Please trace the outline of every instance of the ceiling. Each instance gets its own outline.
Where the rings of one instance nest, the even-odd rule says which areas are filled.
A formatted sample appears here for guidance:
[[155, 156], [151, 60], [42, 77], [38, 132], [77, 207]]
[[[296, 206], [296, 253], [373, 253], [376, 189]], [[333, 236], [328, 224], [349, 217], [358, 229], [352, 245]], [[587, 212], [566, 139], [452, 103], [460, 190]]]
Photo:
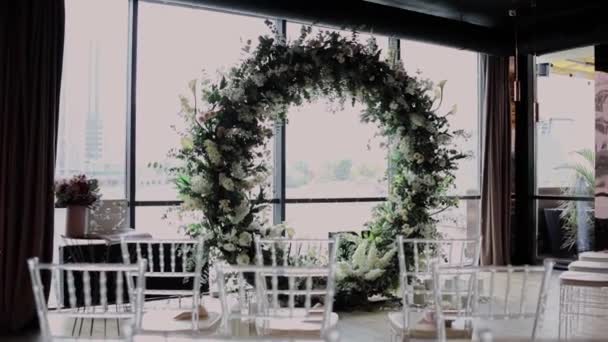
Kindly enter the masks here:
[[[513, 55], [516, 40], [519, 52], [540, 54], [608, 42], [608, 0], [387, 0], [255, 0], [146, 0], [217, 9], [285, 19], [306, 23], [349, 28], [355, 27], [361, 31], [407, 39], [412, 39], [464, 49], [500, 55]], [[509, 10], [516, 10], [516, 17], [509, 16]]]
[[547, 16], [553, 16], [570, 12], [574, 9], [580, 10], [580, 8], [594, 3], [596, 1], [584, 1], [574, 2], [570, 0], [366, 0], [366, 1], [399, 8], [445, 18], [493, 28], [506, 27], [513, 25], [513, 19], [509, 15], [509, 10], [514, 10], [522, 16], [530, 17], [534, 15]]
[[579, 1], [565, 0], [365, 0], [365, 1], [400, 9], [417, 12], [458, 22], [481, 26], [485, 28], [504, 31], [512, 36], [511, 44], [514, 45], [516, 32], [520, 49], [525, 52], [538, 53], [543, 53], [582, 46], [608, 42], [608, 0], [583, 0]]

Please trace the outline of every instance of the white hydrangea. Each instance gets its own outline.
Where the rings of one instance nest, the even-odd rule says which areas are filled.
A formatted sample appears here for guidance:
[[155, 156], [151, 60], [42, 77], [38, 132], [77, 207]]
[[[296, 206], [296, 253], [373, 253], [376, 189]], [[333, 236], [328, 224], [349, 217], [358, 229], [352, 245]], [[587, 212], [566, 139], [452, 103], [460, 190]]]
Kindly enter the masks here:
[[204, 144], [205, 150], [212, 164], [216, 165], [220, 164], [222, 159], [221, 155], [217, 146], [213, 141], [209, 140], [205, 140], [203, 144]]
[[195, 210], [202, 209], [203, 205], [201, 198], [195, 198], [188, 196], [184, 199], [184, 201], [182, 205], [184, 209], [189, 210]]
[[421, 115], [417, 113], [413, 113], [411, 114], [410, 115], [410, 120], [415, 126], [422, 127], [426, 126], [426, 119]]
[[234, 189], [234, 182], [228, 177], [223, 173], [220, 173], [219, 178], [219, 182], [222, 187], [229, 191], [233, 191]]
[[250, 258], [247, 254], [243, 253], [242, 253], [238, 255], [236, 261], [238, 265], [249, 265], [250, 263]]
[[242, 179], [246, 178], [247, 174], [245, 172], [241, 163], [239, 162], [240, 163], [236, 163], [232, 164], [231, 169], [231, 173], [234, 178], [238, 179]]
[[251, 80], [259, 87], [263, 86], [266, 80], [266, 76], [265, 75], [260, 73], [257, 73], [251, 76]]
[[226, 199], [224, 199], [219, 201], [219, 206], [222, 211], [226, 213], [230, 212], [232, 211], [230, 205], [230, 201]]
[[239, 234], [238, 244], [241, 246], [246, 247], [251, 245], [252, 240], [252, 236], [250, 233], [246, 232], [241, 232], [240, 236]]
[[233, 224], [237, 224], [241, 222], [247, 215], [250, 211], [250, 208], [249, 203], [245, 198], [234, 210], [234, 215], [230, 216], [230, 220]]
[[236, 250], [236, 246], [234, 244], [230, 243], [226, 243], [222, 245], [222, 247], [225, 251], [232, 252]]
[[262, 228], [259, 222], [258, 222], [254, 220], [247, 228], [247, 230], [254, 231], [260, 231]]
[[211, 191], [211, 186], [202, 176], [198, 175], [197, 175], [192, 178], [191, 183], [191, 190], [195, 193], [200, 194], [204, 196], [210, 193]]
[[371, 270], [365, 274], [364, 279], [369, 281], [373, 281], [380, 277], [383, 273], [384, 275], [385, 270], [381, 269], [374, 269], [372, 270]]

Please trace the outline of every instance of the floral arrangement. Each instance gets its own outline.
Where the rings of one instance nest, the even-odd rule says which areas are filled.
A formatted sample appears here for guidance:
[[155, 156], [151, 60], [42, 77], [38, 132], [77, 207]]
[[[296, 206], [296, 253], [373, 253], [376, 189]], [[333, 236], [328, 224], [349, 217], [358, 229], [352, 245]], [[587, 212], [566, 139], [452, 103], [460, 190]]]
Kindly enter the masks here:
[[98, 202], [101, 197], [99, 190], [98, 181], [95, 179], [87, 179], [86, 175], [76, 175], [69, 179], [63, 179], [55, 182], [54, 187], [56, 201], [55, 205], [59, 208], [64, 208], [68, 206], [85, 206], [91, 208]]
[[230, 264], [246, 264], [254, 261], [253, 234], [276, 236], [286, 233], [285, 226], [269, 228], [264, 209], [267, 205], [269, 144], [273, 122], [285, 120], [288, 107], [323, 97], [340, 105], [358, 101], [366, 106], [360, 118], [364, 122], [377, 125], [390, 143], [391, 187], [387, 201], [375, 208], [372, 221], [367, 224], [370, 233], [357, 257], [379, 259], [374, 265], [385, 271], [363, 272], [362, 264], [353, 264], [353, 272], [342, 280], [350, 282], [356, 277], [392, 288], [398, 284], [397, 259], [392, 251], [397, 236], [415, 237], [431, 237], [437, 232], [417, 228], [435, 223], [430, 211], [454, 205], [455, 200], [445, 195], [453, 184], [457, 160], [467, 157], [452, 147], [452, 140], [462, 132], [450, 132], [447, 118], [453, 111], [443, 115], [437, 113], [442, 98], [444, 83], [435, 88], [431, 82], [407, 74], [401, 65], [380, 60], [380, 51], [373, 38], [365, 44], [358, 43], [356, 32], [350, 37], [343, 37], [338, 32], [323, 31], [311, 37], [311, 27], [303, 27], [297, 40], [288, 42], [278, 37], [276, 29], [269, 22], [273, 35], [261, 36], [253, 52], [249, 41], [244, 50], [246, 57], [216, 82], [205, 80], [190, 82], [191, 97], [181, 97], [182, 114], [187, 128], [181, 132], [182, 147], [170, 152], [170, 156], [178, 162], [177, 166], [169, 168], [183, 203], [182, 210], [204, 213], [201, 222], [186, 227], [186, 234], [192, 236], [205, 235], [209, 246], [218, 248]]
[[375, 295], [385, 295], [392, 287], [391, 282], [387, 283], [388, 277], [383, 277], [390, 267], [395, 257], [397, 250], [396, 246], [391, 248], [384, 252], [380, 252], [377, 247], [375, 242], [360, 237], [352, 234], [341, 234], [342, 240], [340, 245], [339, 258], [336, 269], [336, 279], [337, 285], [336, 306], [340, 308], [358, 301], [360, 305], [365, 303], [368, 297]]

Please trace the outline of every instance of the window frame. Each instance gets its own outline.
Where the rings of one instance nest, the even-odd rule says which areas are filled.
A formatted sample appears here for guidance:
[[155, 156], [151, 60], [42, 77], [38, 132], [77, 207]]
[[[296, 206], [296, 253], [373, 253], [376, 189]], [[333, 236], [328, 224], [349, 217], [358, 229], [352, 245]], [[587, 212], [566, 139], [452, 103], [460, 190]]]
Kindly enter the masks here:
[[[126, 119], [127, 123], [126, 165], [126, 196], [129, 213], [128, 217], [129, 227], [137, 230], [136, 213], [137, 207], [163, 206], [179, 206], [183, 201], [175, 200], [136, 200], [136, 193], [137, 175], [136, 168], [136, 153], [137, 149], [136, 136], [137, 123], [136, 119], [137, 109], [136, 103], [137, 89], [137, 55], [138, 33], [138, 4], [140, 0], [129, 0], [128, 29], [128, 52], [127, 98]], [[267, 201], [273, 205], [273, 224], [282, 223], [286, 218], [286, 204], [347, 203], [368, 202], [382, 203], [388, 199], [384, 197], [370, 197], [308, 198], [287, 198], [285, 182], [286, 164], [286, 126], [284, 122], [276, 122], [274, 128], [273, 173], [273, 197]], [[395, 49], [396, 58], [400, 60], [400, 52], [401, 46], [399, 38], [387, 37], [389, 49]], [[274, 19], [279, 34], [286, 38], [288, 20], [284, 19]], [[459, 195], [449, 196], [461, 200], [481, 200], [480, 194], [472, 195]], [[217, 11], [219, 10], [202, 7], [186, 6], [195, 10]], [[481, 129], [481, 111], [478, 109], [478, 124]], [[481, 156], [478, 156], [477, 163], [481, 175]], [[481, 104], [480, 81], [478, 73], [478, 91]], [[481, 136], [478, 140], [478, 151], [481, 152]], [[167, 6], [182, 6], [178, 4], [163, 3]], [[390, 192], [390, 173], [389, 175], [388, 186]], [[390, 170], [390, 166], [387, 162], [387, 169]], [[234, 13], [240, 15], [245, 15], [241, 13]]]

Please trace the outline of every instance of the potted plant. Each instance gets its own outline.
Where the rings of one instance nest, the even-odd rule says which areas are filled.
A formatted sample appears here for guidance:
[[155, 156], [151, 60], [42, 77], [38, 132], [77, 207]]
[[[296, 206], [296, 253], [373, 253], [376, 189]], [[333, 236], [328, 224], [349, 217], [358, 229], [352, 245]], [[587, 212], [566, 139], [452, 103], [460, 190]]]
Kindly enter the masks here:
[[56, 182], [54, 188], [56, 199], [56, 207], [61, 208], [67, 208], [66, 221], [66, 236], [75, 238], [84, 236], [87, 232], [89, 209], [93, 207], [98, 202], [101, 197], [99, 192], [98, 181], [95, 179], [87, 179], [86, 175], [76, 175], [69, 179], [63, 179]]
[[[577, 247], [578, 252], [592, 250], [594, 222], [593, 209], [591, 203], [580, 201], [562, 201], [558, 207], [561, 211], [560, 216], [564, 233], [562, 244], [562, 248], [567, 249], [571, 249]], [[582, 158], [581, 162], [562, 165], [558, 169], [565, 169], [574, 171], [572, 184], [568, 187], [562, 188], [562, 194], [569, 196], [586, 196], [593, 197], [595, 186], [595, 156], [593, 151], [589, 149], [585, 149], [574, 152]]]

